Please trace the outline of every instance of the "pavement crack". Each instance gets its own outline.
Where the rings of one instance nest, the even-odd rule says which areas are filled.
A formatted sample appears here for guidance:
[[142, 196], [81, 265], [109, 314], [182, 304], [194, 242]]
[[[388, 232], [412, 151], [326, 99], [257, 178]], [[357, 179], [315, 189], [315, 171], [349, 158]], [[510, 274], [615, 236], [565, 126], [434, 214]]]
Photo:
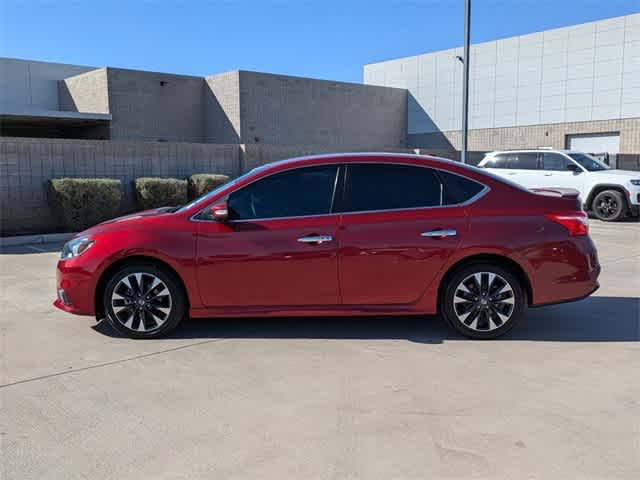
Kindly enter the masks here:
[[222, 341], [229, 339], [225, 338], [217, 338], [198, 342], [192, 343], [175, 347], [147, 353], [133, 356], [127, 358], [104, 362], [75, 369], [67, 370], [20, 380], [0, 385], [0, 389], [6, 388], [22, 384], [34, 382], [51, 378], [75, 373], [124, 363], [131, 361], [173, 352], [193, 347]]

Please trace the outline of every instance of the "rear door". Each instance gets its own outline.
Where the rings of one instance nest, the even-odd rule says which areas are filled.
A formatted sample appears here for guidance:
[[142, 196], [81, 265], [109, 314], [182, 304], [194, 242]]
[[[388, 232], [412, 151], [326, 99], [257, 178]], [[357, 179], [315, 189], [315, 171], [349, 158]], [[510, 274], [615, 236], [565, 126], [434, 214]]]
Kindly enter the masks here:
[[434, 169], [411, 165], [372, 163], [353, 163], [346, 165], [346, 175], [342, 202], [339, 208], [343, 213], [341, 225], [339, 251], [339, 276], [343, 303], [347, 305], [401, 305], [416, 302], [459, 244], [462, 236], [466, 234], [468, 223], [464, 206], [444, 206], [445, 200], [442, 182]]

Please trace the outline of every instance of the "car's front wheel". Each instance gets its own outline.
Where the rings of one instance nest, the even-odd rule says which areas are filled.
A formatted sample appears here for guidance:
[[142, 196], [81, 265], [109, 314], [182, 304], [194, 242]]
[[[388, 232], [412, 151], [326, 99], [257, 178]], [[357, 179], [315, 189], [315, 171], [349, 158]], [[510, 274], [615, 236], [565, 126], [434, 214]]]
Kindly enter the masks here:
[[525, 300], [522, 286], [516, 276], [509, 269], [489, 264], [479, 263], [469, 265], [458, 270], [449, 278], [445, 286], [441, 301], [440, 309], [447, 322], [465, 336], [476, 339], [489, 339], [498, 337], [511, 329], [521, 316], [524, 308]]
[[605, 190], [596, 195], [592, 203], [592, 211], [597, 218], [603, 221], [616, 221], [624, 219], [626, 206], [624, 196], [618, 190]]
[[106, 319], [113, 328], [124, 335], [131, 338], [155, 338], [165, 335], [174, 329], [186, 314], [186, 297], [180, 284], [173, 274], [150, 263], [136, 262], [117, 271], [109, 280], [104, 291], [103, 302]]

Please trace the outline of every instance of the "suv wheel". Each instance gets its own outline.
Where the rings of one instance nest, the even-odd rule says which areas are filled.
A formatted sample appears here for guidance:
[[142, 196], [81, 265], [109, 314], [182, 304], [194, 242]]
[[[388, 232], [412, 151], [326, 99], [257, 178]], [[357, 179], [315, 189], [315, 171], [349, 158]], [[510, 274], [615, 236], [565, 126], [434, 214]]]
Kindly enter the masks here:
[[502, 267], [489, 264], [472, 264], [457, 271], [449, 280], [445, 287], [440, 309], [448, 323], [464, 335], [474, 339], [488, 339], [495, 338], [509, 331], [520, 318], [524, 307], [524, 294], [519, 281], [510, 271]]
[[125, 267], [115, 273], [108, 282], [104, 291], [103, 302], [106, 319], [113, 328], [124, 335], [131, 338], [155, 338], [165, 335], [175, 328], [185, 315], [186, 311], [186, 297], [181, 286], [174, 275], [148, 263], [136, 263]]
[[613, 190], [605, 190], [596, 195], [592, 203], [592, 211], [597, 218], [603, 221], [617, 221], [625, 217], [625, 200], [623, 195], [619, 191]]

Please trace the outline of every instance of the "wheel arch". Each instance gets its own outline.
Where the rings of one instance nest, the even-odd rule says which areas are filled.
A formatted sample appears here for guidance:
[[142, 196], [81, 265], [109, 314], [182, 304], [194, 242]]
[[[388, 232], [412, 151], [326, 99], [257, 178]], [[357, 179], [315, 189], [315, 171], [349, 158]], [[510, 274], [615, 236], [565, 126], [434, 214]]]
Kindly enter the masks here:
[[461, 259], [451, 265], [440, 281], [438, 288], [438, 309], [440, 304], [444, 291], [449, 280], [457, 271], [470, 265], [480, 263], [489, 263], [501, 266], [507, 269], [518, 278], [525, 293], [525, 304], [530, 305], [533, 299], [533, 295], [531, 282], [526, 272], [518, 262], [504, 255], [489, 253], [481, 253], [468, 256]]
[[151, 264], [160, 269], [174, 276], [184, 293], [187, 303], [187, 312], [190, 304], [189, 294], [183, 279], [177, 271], [170, 265], [166, 262], [153, 256], [143, 255], [134, 255], [123, 257], [116, 260], [107, 267], [101, 274], [96, 285], [94, 296], [94, 303], [95, 313], [97, 318], [101, 318], [105, 315], [103, 306], [102, 297], [107, 284], [112, 275], [120, 269], [129, 264], [138, 262], [142, 263]]
[[627, 210], [629, 207], [629, 202], [627, 197], [626, 192], [624, 187], [618, 184], [604, 184], [600, 183], [593, 186], [587, 198], [585, 203], [587, 210], [592, 210], [592, 204], [596, 196], [600, 193], [607, 190], [613, 190], [617, 191], [622, 194]]

